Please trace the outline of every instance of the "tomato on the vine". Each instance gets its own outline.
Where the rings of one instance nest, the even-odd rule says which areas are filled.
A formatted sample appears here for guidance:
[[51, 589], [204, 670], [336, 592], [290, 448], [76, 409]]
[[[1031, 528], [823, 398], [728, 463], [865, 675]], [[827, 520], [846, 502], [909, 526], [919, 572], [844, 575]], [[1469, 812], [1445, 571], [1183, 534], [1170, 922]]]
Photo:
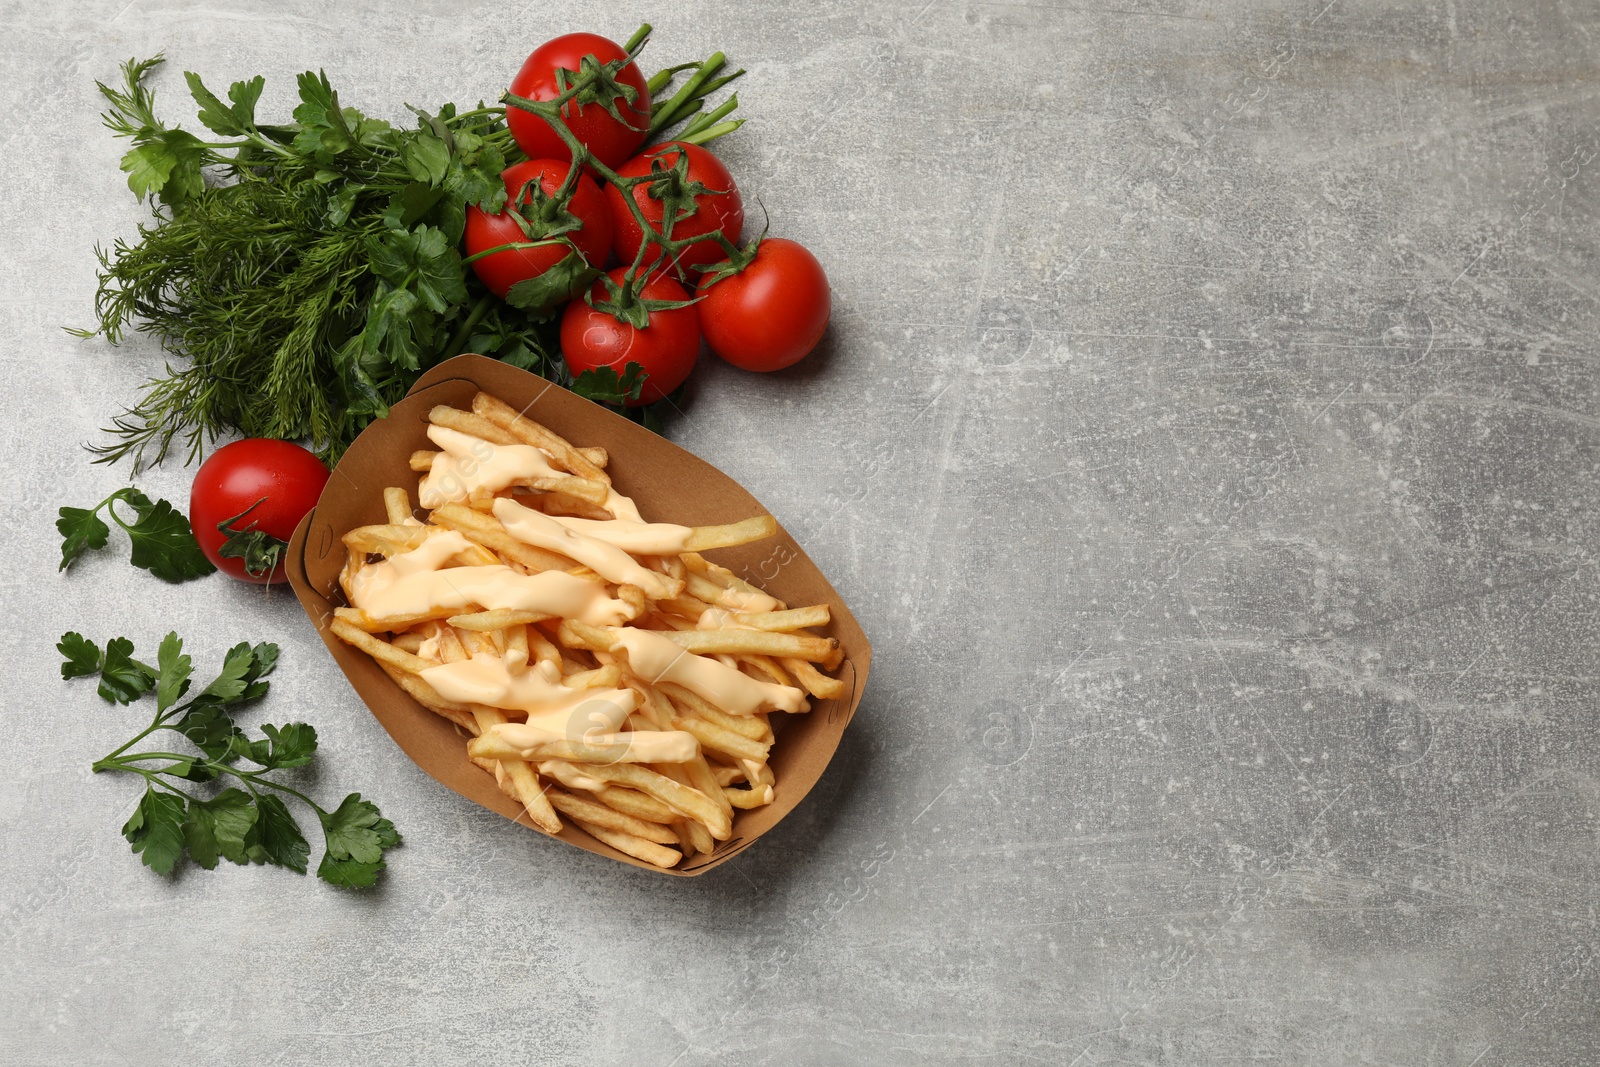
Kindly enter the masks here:
[[[580, 298], [568, 303], [561, 324], [561, 348], [568, 367], [574, 377], [589, 369], [610, 368], [621, 376], [630, 362], [639, 364], [648, 375], [638, 398], [625, 402], [631, 408], [658, 401], [680, 387], [694, 367], [702, 337], [694, 305], [648, 311], [648, 324], [641, 328], [619, 320], [611, 313], [591, 306]], [[690, 295], [675, 281], [662, 273], [646, 279], [638, 296], [646, 300], [687, 301]], [[598, 303], [609, 295], [603, 282], [597, 281], [589, 296]], [[626, 268], [617, 268], [606, 276], [614, 283], [623, 285]]]
[[708, 272], [697, 287], [701, 300], [695, 305], [707, 346], [728, 362], [750, 371], [776, 371], [798, 362], [818, 344], [827, 326], [831, 309], [831, 290], [820, 262], [799, 243], [784, 239], [762, 239], [753, 258], [740, 272], [724, 277]]
[[[615, 169], [620, 177], [648, 177], [657, 159], [670, 172], [682, 157], [687, 160], [687, 183], [700, 183], [707, 191], [694, 196], [694, 214], [674, 221], [671, 236], [675, 241], [720, 232], [728, 240], [737, 244], [744, 221], [742, 199], [729, 171], [716, 156], [703, 147], [678, 140], [655, 146]], [[614, 246], [620, 261], [632, 263], [646, 237], [618, 187], [608, 185], [604, 191], [611, 209], [615, 234]], [[674, 179], [670, 173], [654, 181], [633, 186], [632, 197], [652, 229], [659, 234]], [[684, 270], [694, 270], [726, 258], [727, 252], [714, 240], [708, 239], [687, 246], [675, 256], [677, 265]], [[643, 264], [653, 264], [660, 258], [660, 248], [652, 244], [646, 251]]]
[[[527, 235], [513, 212], [538, 199], [524, 192], [533, 184], [547, 196], [555, 196], [571, 170], [571, 161], [555, 159], [532, 159], [512, 166], [502, 173], [509, 200], [500, 214], [490, 215], [472, 204], [466, 208], [465, 247], [469, 257], [506, 244], [529, 243], [541, 239], [539, 221], [531, 221], [536, 237]], [[581, 228], [565, 234], [592, 267], [603, 267], [614, 235], [609, 208], [596, 182], [586, 174], [580, 174], [565, 209], [582, 223]], [[558, 240], [539, 248], [510, 249], [473, 261], [470, 266], [487, 287], [504, 300], [513, 284], [542, 275], [566, 257], [572, 250]]]
[[[564, 105], [561, 113], [567, 127], [580, 143], [604, 164], [613, 168], [629, 158], [643, 143], [650, 122], [651, 106], [647, 81], [634, 62], [628, 61], [616, 75], [616, 81], [636, 90], [632, 104], [619, 94], [611, 99], [623, 121], [612, 116], [600, 100], [585, 101], [582, 96]], [[561, 94], [557, 71], [579, 72], [583, 58], [592, 55], [602, 64], [628, 58], [625, 49], [609, 39], [591, 33], [572, 33], [549, 40], [531, 53], [508, 87], [513, 94], [535, 100], [550, 100]], [[507, 123], [516, 142], [529, 157], [571, 160], [570, 148], [544, 119], [514, 107], [507, 107]]]
[[201, 465], [192, 484], [189, 515], [192, 532], [203, 554], [222, 572], [246, 582], [269, 584], [287, 581], [282, 555], [300, 520], [314, 507], [329, 476], [329, 470], [314, 454], [289, 441], [258, 438], [235, 441], [217, 450]]

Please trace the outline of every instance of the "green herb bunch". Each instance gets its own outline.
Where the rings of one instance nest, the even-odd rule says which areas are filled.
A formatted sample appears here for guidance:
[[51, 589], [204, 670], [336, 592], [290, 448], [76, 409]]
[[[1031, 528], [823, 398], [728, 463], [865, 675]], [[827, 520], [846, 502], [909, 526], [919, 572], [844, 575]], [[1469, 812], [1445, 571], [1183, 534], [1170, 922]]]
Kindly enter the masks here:
[[225, 104], [192, 73], [185, 75], [205, 127], [222, 140], [207, 140], [158, 119], [145, 78], [159, 58], [125, 63], [122, 88], [99, 87], [111, 105], [105, 124], [135, 144], [122, 161], [133, 192], [159, 200], [156, 221], [101, 255], [97, 330], [115, 343], [132, 323], [184, 361], [148, 387], [138, 403], [114, 421], [114, 441], [96, 449], [105, 458], [158, 463], [181, 436], [193, 461], [208, 439], [233, 429], [247, 436], [308, 439], [330, 460], [429, 365], [470, 346], [536, 371], [549, 371], [552, 362], [532, 320], [491, 300], [473, 308], [458, 246], [469, 202], [494, 213], [505, 203], [501, 171], [512, 143], [498, 110], [419, 112], [415, 129], [403, 130], [343, 105], [323, 73], [299, 76], [299, 104], [289, 125], [263, 125], [254, 113], [265, 79], [233, 83]]
[[[202, 868], [214, 869], [220, 857], [236, 864], [267, 863], [306, 873], [310, 847], [284, 797], [300, 801], [314, 812], [323, 830], [325, 849], [316, 874], [334, 885], [357, 888], [371, 886], [385, 866], [384, 852], [400, 843], [400, 836], [376, 806], [352, 792], [332, 811], [321, 807], [306, 794], [274, 777], [274, 773], [311, 764], [317, 747], [316, 731], [306, 723], [261, 726], [262, 737], [253, 739], [237, 726], [231, 714], [266, 695], [278, 654], [277, 645], [240, 643], [227, 653], [220, 674], [190, 698], [192, 664], [175, 632], [161, 642], [155, 668], [135, 659], [133, 642], [119, 636], [103, 648], [73, 631], [59, 640], [63, 679], [98, 676], [98, 694], [106, 701], [126, 705], [154, 691], [158, 707], [151, 723], [122, 746], [92, 765], [94, 772], [126, 772], [143, 778], [144, 792], [121, 832], [147, 867], [163, 875], [174, 871], [186, 855]], [[130, 752], [138, 743], [160, 732], [175, 733], [199, 750], [189, 753], [161, 750]], [[236, 783], [205, 798], [195, 787], [232, 778]]]

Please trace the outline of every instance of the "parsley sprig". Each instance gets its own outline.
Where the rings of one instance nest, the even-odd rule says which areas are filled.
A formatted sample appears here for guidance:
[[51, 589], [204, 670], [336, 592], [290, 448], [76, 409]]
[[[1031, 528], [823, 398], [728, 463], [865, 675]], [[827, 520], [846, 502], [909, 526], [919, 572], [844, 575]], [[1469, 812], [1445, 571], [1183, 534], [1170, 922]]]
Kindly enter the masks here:
[[[165, 500], [152, 501], [138, 489], [130, 487], [115, 492], [91, 509], [60, 507], [57, 528], [62, 537], [62, 556], [58, 570], [65, 570], [86, 551], [104, 549], [109, 542], [110, 526], [99, 517], [102, 511], [129, 535], [132, 544], [131, 563], [168, 582], [178, 583], [212, 573], [215, 569], [198, 547], [186, 517]], [[116, 511], [119, 502], [134, 510], [135, 519], [130, 524]]]
[[[317, 732], [308, 724], [262, 725], [260, 738], [252, 738], [236, 724], [231, 713], [265, 696], [278, 655], [277, 645], [240, 643], [227, 653], [220, 673], [190, 699], [193, 666], [177, 633], [169, 633], [160, 645], [155, 668], [135, 658], [133, 642], [122, 636], [108, 641], [104, 649], [76, 632], [67, 632], [59, 642], [62, 678], [99, 677], [98, 694], [107, 701], [126, 705], [154, 691], [157, 711], [149, 725], [120, 747], [92, 765], [92, 770], [131, 773], [144, 779], [144, 793], [121, 831], [145, 865], [162, 875], [175, 871], [185, 854], [203, 869], [214, 869], [221, 858], [237, 864], [270, 863], [305, 874], [311, 848], [284, 799], [295, 799], [313, 809], [323, 830], [325, 850], [316, 874], [334, 885], [354, 888], [371, 886], [385, 866], [384, 852], [400, 843], [400, 835], [375, 805], [353, 792], [330, 812], [304, 793], [272, 777], [274, 772], [306, 766], [314, 760]], [[199, 752], [151, 751], [129, 752], [143, 740], [163, 731], [179, 734]], [[230, 778], [239, 783], [202, 798], [194, 787]]]

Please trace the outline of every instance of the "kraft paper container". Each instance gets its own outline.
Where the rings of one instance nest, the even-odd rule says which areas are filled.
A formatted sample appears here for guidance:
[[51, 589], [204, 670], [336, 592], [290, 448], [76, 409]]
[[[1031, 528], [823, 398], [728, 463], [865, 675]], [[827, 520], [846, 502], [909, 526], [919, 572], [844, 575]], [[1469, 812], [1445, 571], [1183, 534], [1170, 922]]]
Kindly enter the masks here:
[[[461, 355], [430, 370], [387, 418], [374, 422], [355, 441], [335, 469], [315, 509], [300, 523], [288, 550], [288, 575], [298, 599], [359, 696], [404, 752], [435, 780], [490, 810], [527, 826], [524, 810], [499, 790], [491, 776], [468, 762], [463, 732], [410, 699], [371, 659], [329, 633], [333, 608], [344, 603], [336, 581], [345, 556], [340, 537], [353, 527], [386, 521], [381, 491], [388, 485], [406, 486], [414, 502], [418, 475], [408, 467], [413, 450], [434, 448], [425, 435], [427, 411], [439, 403], [467, 409], [479, 389], [496, 396], [580, 446], [604, 446], [610, 455], [607, 469], [619, 491], [635, 498], [646, 520], [694, 525], [727, 523], [767, 512], [751, 494], [710, 464], [624, 418], [531, 374], [478, 355]], [[558, 839], [570, 845], [648, 870], [679, 876], [700, 875], [740, 853], [792, 811], [821, 777], [858, 705], [870, 667], [870, 644], [838, 593], [788, 534], [781, 529], [775, 538], [705, 555], [792, 606], [828, 603], [833, 619], [827, 633], [839, 640], [846, 657], [837, 675], [847, 684], [847, 696], [835, 701], [813, 701], [809, 714], [772, 716], [777, 738], [770, 761], [778, 782], [775, 802], [765, 808], [735, 812], [731, 837], [711, 856], [698, 854], [677, 868], [665, 871], [625, 855], [585, 834], [568, 820]]]

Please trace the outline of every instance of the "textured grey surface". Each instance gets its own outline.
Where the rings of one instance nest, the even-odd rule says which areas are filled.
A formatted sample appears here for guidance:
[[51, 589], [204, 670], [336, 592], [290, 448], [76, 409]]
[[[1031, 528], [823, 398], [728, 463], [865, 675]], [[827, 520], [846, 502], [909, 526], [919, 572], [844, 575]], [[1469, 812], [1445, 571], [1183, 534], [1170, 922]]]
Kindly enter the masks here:
[[[0, 781], [0, 1063], [725, 1063], [1589, 1064], [1600, 1060], [1600, 793], [1596, 749], [1597, 318], [1596, 5], [1565, 0], [1029, 3], [609, 4], [8, 4], [0, 102], [0, 328], [6, 341], [5, 694], [6, 766]], [[124, 479], [77, 450], [161, 360], [142, 342], [116, 352], [59, 332], [89, 318], [94, 244], [130, 231], [139, 216], [92, 90], [127, 55], [168, 52], [161, 99], [184, 107], [179, 68], [218, 82], [264, 72], [270, 108], [285, 107], [297, 70], [324, 65], [350, 101], [398, 120], [402, 103], [490, 97], [535, 42], [586, 27], [620, 38], [645, 17], [658, 26], [652, 66], [722, 48], [751, 71], [739, 93], [752, 123], [721, 147], [743, 188], [825, 261], [837, 314], [825, 356], [777, 378], [707, 366], [674, 438], [740, 478], [792, 529], [848, 599], [876, 644], [875, 679], [836, 762], [808, 802], [758, 846], [706, 878], [674, 882], [548, 844], [444, 791], [406, 761], [351, 694], [292, 602], [218, 580], [170, 589], [108, 557], [56, 578], [52, 509], [98, 499]], [[407, 835], [380, 892], [350, 896], [273, 869], [150, 876], [117, 836], [132, 786], [86, 773], [132, 718], [57, 680], [52, 641], [67, 627], [152, 641], [176, 626], [205, 663], [238, 638], [275, 639], [286, 649], [267, 716], [310, 718], [326, 739], [319, 792], [361, 788]], [[141, 482], [182, 500], [188, 476], [173, 466]]]

